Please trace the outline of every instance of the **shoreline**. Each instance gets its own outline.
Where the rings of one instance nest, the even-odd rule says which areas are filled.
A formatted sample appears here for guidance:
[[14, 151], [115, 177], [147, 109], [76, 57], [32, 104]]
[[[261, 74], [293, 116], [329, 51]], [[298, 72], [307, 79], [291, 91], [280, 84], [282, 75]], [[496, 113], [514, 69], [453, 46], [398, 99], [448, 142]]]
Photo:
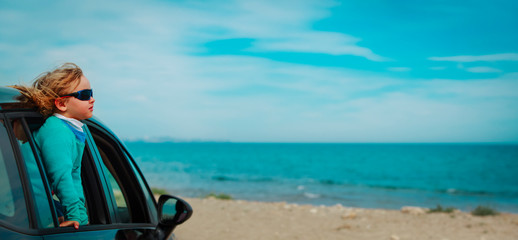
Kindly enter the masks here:
[[[253, 202], [263, 202], [267, 203], [286, 202], [290, 204], [301, 205], [324, 206], [331, 207], [336, 205], [340, 205], [348, 207], [366, 209], [374, 209], [399, 210], [403, 207], [408, 206], [413, 206], [425, 209], [433, 209], [439, 206], [446, 208], [452, 208], [459, 211], [469, 213], [479, 207], [490, 208], [500, 213], [518, 214], [518, 205], [503, 205], [482, 201], [478, 202], [474, 201], [469, 201], [460, 203], [461, 201], [454, 203], [447, 201], [440, 201], [441, 199], [435, 201], [431, 201], [426, 204], [424, 202], [414, 201], [408, 202], [401, 204], [394, 203], [389, 205], [385, 204], [364, 204], [352, 203], [351, 205], [342, 203], [332, 202], [297, 201], [280, 199], [266, 200], [265, 199], [243, 198], [236, 197], [232, 194], [228, 194], [223, 192], [212, 192], [204, 194], [181, 194], [182, 191], [153, 187], [154, 191], [158, 191], [157, 193], [163, 194], [176, 193], [176, 195], [181, 195], [188, 199], [205, 198], [211, 196], [223, 199], [229, 199], [239, 201], [239, 200]], [[378, 196], [366, 196], [367, 201], [374, 199], [387, 199], [387, 196], [379, 193]]]
[[178, 226], [175, 233], [178, 240], [197, 239], [290, 239], [381, 239], [399, 240], [408, 239], [497, 239], [501, 240], [512, 239], [518, 239], [518, 214], [508, 213], [500, 213], [499, 215], [482, 217], [473, 215], [467, 212], [457, 211], [450, 213], [427, 213], [425, 208], [412, 207], [399, 210], [354, 208], [339, 205], [331, 206], [322, 206], [291, 204], [284, 202], [265, 202], [238, 200], [224, 200], [213, 198], [185, 198], [192, 206], [194, 210], [192, 218], [182, 225]]

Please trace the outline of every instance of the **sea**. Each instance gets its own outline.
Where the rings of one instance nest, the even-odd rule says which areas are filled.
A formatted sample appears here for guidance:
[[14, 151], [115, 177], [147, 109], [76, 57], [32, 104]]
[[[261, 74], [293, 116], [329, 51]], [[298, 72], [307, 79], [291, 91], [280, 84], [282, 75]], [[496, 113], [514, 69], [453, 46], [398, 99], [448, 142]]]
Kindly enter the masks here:
[[339, 204], [346, 207], [398, 209], [404, 206], [413, 206], [434, 208], [439, 205], [443, 207], [453, 207], [463, 211], [470, 211], [479, 206], [490, 207], [501, 212], [518, 213], [518, 144], [382, 144], [274, 143], [189, 142], [168, 142], [158, 143], [134, 141], [125, 143], [151, 186], [164, 189], [173, 195], [184, 197], [204, 197], [210, 194], [225, 194], [237, 199], [254, 201], [277, 202], [331, 206]]

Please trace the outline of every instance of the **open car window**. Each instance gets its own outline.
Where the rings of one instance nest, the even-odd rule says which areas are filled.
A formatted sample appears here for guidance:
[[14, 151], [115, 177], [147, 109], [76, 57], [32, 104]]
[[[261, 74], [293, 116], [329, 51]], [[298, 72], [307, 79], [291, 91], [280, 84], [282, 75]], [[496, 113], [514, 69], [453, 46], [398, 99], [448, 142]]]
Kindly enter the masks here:
[[37, 238], [40, 234], [78, 233], [82, 232], [107, 237], [112, 240], [115, 235], [121, 234], [120, 228], [124, 228], [123, 235], [128, 236], [151, 236], [158, 223], [157, 204], [140, 171], [127, 151], [119, 140], [106, 128], [88, 120], [84, 121], [87, 138], [81, 165], [81, 177], [88, 217], [89, 224], [76, 230], [70, 227], [65, 228], [59, 227], [59, 217], [45, 169], [45, 165], [34, 140], [34, 133], [44, 124], [44, 120], [37, 112], [20, 112], [0, 113], [1, 122], [0, 127], [0, 225], [5, 228]]
[[120, 143], [110, 134], [92, 124], [88, 127], [95, 144], [92, 145], [98, 153], [101, 159], [101, 164], [103, 173], [108, 186], [108, 191], [105, 191], [105, 197], [114, 210], [116, 217], [111, 221], [119, 223], [156, 223], [156, 207], [153, 202], [148, 200], [149, 196], [148, 190], [142, 182], [139, 176], [136, 175], [135, 169]]
[[[52, 194], [41, 157], [32, 137], [33, 133], [39, 129], [44, 122], [43, 118], [37, 114], [28, 114], [9, 114], [7, 120], [10, 124], [15, 145], [19, 151], [20, 159], [20, 164], [24, 164], [26, 175], [27, 192], [31, 195], [30, 201], [34, 214], [34, 228], [58, 228], [59, 224], [59, 215], [55, 201], [60, 201]], [[105, 201], [102, 197], [102, 189], [98, 173], [94, 165], [92, 155], [88, 147], [85, 147], [81, 165], [81, 178], [89, 221], [89, 225], [109, 224], [109, 219]]]

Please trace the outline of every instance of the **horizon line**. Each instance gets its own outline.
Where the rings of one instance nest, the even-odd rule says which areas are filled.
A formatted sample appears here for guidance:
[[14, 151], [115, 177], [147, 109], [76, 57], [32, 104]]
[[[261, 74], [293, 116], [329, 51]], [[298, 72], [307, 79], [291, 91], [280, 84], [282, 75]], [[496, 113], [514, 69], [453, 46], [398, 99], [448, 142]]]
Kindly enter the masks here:
[[124, 142], [133, 142], [156, 143], [223, 143], [246, 144], [462, 144], [485, 145], [518, 145], [518, 141], [487, 142], [425, 142], [311, 142], [307, 141], [295, 142], [291, 142], [281, 141], [277, 142], [273, 141], [241, 141], [219, 140], [164, 140], [130, 139], [123, 139]]

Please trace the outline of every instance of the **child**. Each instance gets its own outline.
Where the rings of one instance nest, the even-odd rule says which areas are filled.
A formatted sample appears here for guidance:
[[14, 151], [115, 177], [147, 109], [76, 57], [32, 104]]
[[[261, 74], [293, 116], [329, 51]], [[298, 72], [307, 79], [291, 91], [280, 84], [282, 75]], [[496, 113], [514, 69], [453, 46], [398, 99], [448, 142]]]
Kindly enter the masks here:
[[[60, 221], [60, 227], [73, 226], [78, 229], [80, 225], [88, 224], [88, 218], [85, 205], [85, 200], [81, 180], [81, 162], [85, 145], [85, 134], [80, 120], [92, 117], [94, 99], [89, 81], [78, 66], [72, 63], [67, 63], [50, 72], [44, 73], [38, 77], [30, 87], [16, 85], [12, 87], [20, 90], [26, 102], [35, 105], [46, 120], [42, 127], [34, 133], [34, 138], [41, 155], [52, 190], [58, 197], [64, 214], [64, 221]], [[59, 205], [55, 207], [60, 212]]]

